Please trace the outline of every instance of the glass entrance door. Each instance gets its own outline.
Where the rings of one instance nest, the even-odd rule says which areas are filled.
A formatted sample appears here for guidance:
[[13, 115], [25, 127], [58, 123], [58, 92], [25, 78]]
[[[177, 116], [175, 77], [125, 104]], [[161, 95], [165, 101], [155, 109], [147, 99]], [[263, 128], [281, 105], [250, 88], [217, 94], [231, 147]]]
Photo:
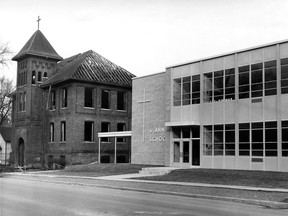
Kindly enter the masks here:
[[200, 139], [193, 139], [192, 142], [192, 166], [200, 166]]
[[183, 163], [191, 164], [190, 163], [190, 148], [191, 150], [190, 146], [190, 142], [188, 141], [183, 141]]

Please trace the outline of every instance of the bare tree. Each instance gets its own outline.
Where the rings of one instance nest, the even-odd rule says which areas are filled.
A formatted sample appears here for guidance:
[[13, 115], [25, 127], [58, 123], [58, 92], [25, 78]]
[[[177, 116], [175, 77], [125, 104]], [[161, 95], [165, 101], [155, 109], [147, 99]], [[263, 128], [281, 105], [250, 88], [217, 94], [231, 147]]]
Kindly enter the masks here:
[[8, 62], [10, 62], [10, 59], [12, 52], [9, 47], [8, 44], [9, 43], [1, 43], [0, 41], [0, 66], [7, 66]]
[[0, 78], [0, 126], [5, 122], [10, 120], [12, 108], [12, 98], [10, 95], [12, 92], [14, 88], [13, 87], [12, 80], [9, 80], [3, 76], [1, 77]]
[[[8, 96], [12, 93], [13, 89], [13, 85], [12, 80], [7, 79], [5, 76], [0, 76], [0, 126], [5, 122], [10, 119], [11, 115], [12, 105], [12, 98]], [[2, 66], [3, 67], [8, 66], [8, 64], [11, 60], [10, 59], [12, 53], [9, 47], [8, 48], [8, 43], [1, 43], [0, 41], [0, 70]]]

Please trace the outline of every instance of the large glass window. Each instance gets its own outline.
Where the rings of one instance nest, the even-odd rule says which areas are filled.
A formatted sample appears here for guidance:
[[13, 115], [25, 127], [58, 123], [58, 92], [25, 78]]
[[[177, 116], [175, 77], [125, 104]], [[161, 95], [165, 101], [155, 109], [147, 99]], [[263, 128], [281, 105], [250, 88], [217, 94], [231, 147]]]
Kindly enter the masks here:
[[277, 156], [277, 122], [275, 121], [273, 122], [265, 122], [265, 156], [267, 157], [271, 156], [273, 157]]
[[250, 91], [249, 74], [249, 65], [247, 65], [245, 66], [239, 67], [239, 99], [249, 98]]
[[203, 130], [203, 154], [204, 156], [208, 156], [212, 155], [212, 126], [210, 125], [204, 125]]
[[227, 99], [234, 100], [235, 98], [235, 69], [233, 68], [229, 69], [226, 69], [225, 72], [225, 81], [224, 79], [225, 85], [225, 99]]
[[239, 156], [249, 156], [250, 154], [250, 123], [240, 123], [239, 126]]
[[101, 99], [101, 108], [106, 109], [110, 109], [110, 91], [108, 90], [102, 90]]
[[282, 121], [282, 157], [288, 157], [288, 121]]
[[173, 102], [174, 106], [180, 106], [181, 104], [181, 78], [176, 78], [178, 79], [174, 79], [173, 84]]
[[203, 77], [203, 84], [204, 82], [203, 91], [203, 101], [206, 102], [212, 102], [212, 98], [213, 94], [211, 93], [213, 93], [212, 89], [213, 77], [213, 73], [211, 72], [209, 73], [205, 73]]
[[234, 157], [235, 153], [235, 125], [233, 124], [226, 124], [225, 127], [225, 154], [226, 156], [233, 155]]
[[215, 71], [214, 74], [214, 101], [219, 101], [223, 100], [224, 91], [223, 78], [223, 70], [219, 70], [221, 71]]
[[92, 121], [85, 121], [84, 124], [84, 141], [88, 141], [90, 142], [94, 141], [94, 122]]
[[288, 58], [283, 58], [285, 59], [281, 59], [281, 94], [287, 94], [288, 92]]
[[215, 156], [219, 155], [223, 155], [223, 140], [224, 142], [223, 137], [224, 133], [223, 132], [223, 125], [214, 125], [214, 154]]
[[251, 97], [262, 97], [263, 95], [263, 65], [262, 63], [259, 63], [251, 65]]
[[199, 104], [200, 102], [200, 75], [196, 75], [192, 76], [192, 104]]
[[85, 87], [84, 103], [84, 107], [93, 107], [93, 88], [87, 88]]
[[183, 83], [182, 88], [183, 86], [182, 93], [182, 105], [190, 105], [191, 103], [191, 78], [190, 76], [188, 77], [183, 77]]
[[276, 64], [276, 60], [272, 60], [274, 61], [269, 61], [264, 63], [265, 71], [265, 96], [274, 95], [278, 94], [277, 93], [277, 75]]
[[252, 136], [252, 156], [263, 156], [263, 122], [255, 122], [257, 123], [252, 123], [252, 128], [251, 132]]

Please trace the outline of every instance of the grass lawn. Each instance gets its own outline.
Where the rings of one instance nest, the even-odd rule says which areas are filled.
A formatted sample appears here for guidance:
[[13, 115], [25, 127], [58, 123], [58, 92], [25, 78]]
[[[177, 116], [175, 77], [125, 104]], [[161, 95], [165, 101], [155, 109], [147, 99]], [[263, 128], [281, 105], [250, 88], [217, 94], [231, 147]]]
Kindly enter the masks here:
[[94, 176], [94, 177], [98, 176], [102, 176], [127, 174], [138, 173], [142, 168], [147, 167], [154, 167], [153, 165], [149, 165], [129, 164], [128, 163], [122, 164], [100, 164], [94, 163], [96, 164], [75, 165], [66, 167], [66, 168], [62, 170], [58, 170], [52, 174], [62, 175], [81, 176]]
[[162, 176], [146, 177], [140, 179], [159, 181], [173, 181], [186, 182], [201, 183], [214, 184], [233, 185], [250, 186], [255, 187], [278, 188], [284, 188], [288, 189], [288, 173], [282, 172], [255, 171], [233, 170], [206, 169], [183, 169], [179, 170], [175, 170], [170, 173]]

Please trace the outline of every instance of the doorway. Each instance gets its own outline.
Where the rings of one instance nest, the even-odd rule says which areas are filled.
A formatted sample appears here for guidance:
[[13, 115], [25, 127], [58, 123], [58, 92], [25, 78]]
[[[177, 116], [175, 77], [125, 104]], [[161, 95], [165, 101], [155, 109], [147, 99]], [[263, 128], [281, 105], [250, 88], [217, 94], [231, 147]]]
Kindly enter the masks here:
[[173, 144], [173, 165], [183, 167], [195, 167], [200, 166], [200, 139], [182, 139], [184, 140], [174, 141]]
[[20, 138], [18, 142], [18, 165], [20, 166], [24, 166], [25, 162], [24, 164], [25, 159], [24, 161], [25, 153], [25, 147], [23, 138]]

